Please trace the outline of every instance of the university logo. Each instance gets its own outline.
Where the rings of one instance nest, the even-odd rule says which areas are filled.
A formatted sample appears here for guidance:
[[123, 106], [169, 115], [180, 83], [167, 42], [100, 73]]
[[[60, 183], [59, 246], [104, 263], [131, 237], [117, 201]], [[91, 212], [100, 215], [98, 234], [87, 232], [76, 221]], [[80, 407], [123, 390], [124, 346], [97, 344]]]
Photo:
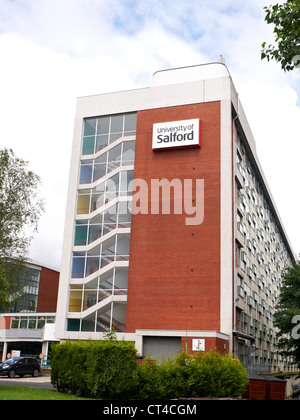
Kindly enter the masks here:
[[153, 124], [153, 129], [152, 150], [158, 150], [174, 148], [200, 147], [200, 119], [191, 119], [193, 120], [188, 120], [168, 122], [162, 123]]

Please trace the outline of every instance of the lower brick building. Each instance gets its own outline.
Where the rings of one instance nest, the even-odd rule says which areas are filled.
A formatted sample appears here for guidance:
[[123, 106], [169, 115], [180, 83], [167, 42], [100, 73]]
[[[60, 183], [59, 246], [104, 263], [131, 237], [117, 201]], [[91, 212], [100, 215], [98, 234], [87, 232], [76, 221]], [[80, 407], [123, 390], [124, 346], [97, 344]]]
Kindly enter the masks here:
[[54, 336], [59, 277], [59, 272], [53, 269], [34, 263], [27, 263], [25, 267], [21, 270], [19, 279], [21, 286], [17, 297], [11, 299], [11, 304], [6, 313], [0, 313], [0, 361], [4, 361], [15, 352], [21, 355], [31, 355], [38, 356], [41, 354], [45, 355], [43, 362], [46, 363], [51, 341], [57, 341]]
[[79, 98], [76, 113], [56, 323], [56, 338], [61, 340], [72, 339], [101, 339], [106, 331], [114, 327], [119, 338], [132, 341], [141, 355], [159, 358], [176, 354], [183, 349], [191, 351], [215, 349], [234, 352], [247, 366], [263, 366], [275, 370], [282, 365], [274, 346], [276, 338], [272, 317], [280, 286], [282, 269], [293, 262], [295, 257], [259, 162], [253, 137], [227, 67], [222, 62], [163, 71], [153, 74], [153, 87]]

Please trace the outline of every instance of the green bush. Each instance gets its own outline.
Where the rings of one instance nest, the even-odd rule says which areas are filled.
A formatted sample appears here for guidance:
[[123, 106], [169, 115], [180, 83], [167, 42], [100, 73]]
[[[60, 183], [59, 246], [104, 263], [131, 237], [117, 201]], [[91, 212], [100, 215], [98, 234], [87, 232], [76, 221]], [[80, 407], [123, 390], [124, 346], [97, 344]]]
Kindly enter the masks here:
[[193, 365], [193, 369], [190, 369], [189, 380], [190, 395], [200, 397], [237, 397], [243, 394], [246, 388], [248, 381], [248, 377], [247, 372], [243, 365], [236, 359], [234, 359], [229, 355], [221, 355], [216, 352], [209, 353], [197, 353], [195, 357], [190, 359], [189, 366]]
[[137, 373], [137, 386], [132, 394], [132, 399], [145, 400], [151, 400], [160, 399], [163, 394], [164, 396], [164, 385], [162, 382], [161, 367], [155, 361], [150, 365], [146, 362], [138, 366]]
[[149, 366], [145, 365], [139, 366], [138, 374], [139, 376], [139, 384], [138, 393], [134, 396], [138, 399], [162, 399], [202, 397], [237, 397], [242, 395], [245, 391], [248, 380], [247, 372], [243, 365], [236, 359], [234, 359], [229, 355], [221, 355], [217, 352], [205, 353], [199, 352], [194, 355], [190, 355], [186, 353], [182, 353], [176, 358], [167, 360], [160, 365]]
[[51, 376], [51, 382], [61, 391], [68, 391], [74, 394], [85, 396], [91, 396], [105, 399], [124, 398], [128, 398], [133, 389], [137, 387], [137, 374], [136, 351], [133, 344], [122, 341], [107, 340], [103, 341], [73, 342], [68, 341], [65, 343], [56, 345], [52, 351]]
[[138, 367], [136, 361], [136, 351], [133, 344], [123, 341], [97, 341], [92, 347], [87, 363], [87, 384], [92, 396], [108, 399], [128, 399], [137, 385], [137, 371]]
[[142, 400], [191, 398], [196, 397], [237, 397], [244, 393], [248, 380], [247, 371], [240, 362], [229, 355], [221, 355], [216, 352], [206, 353], [200, 352], [193, 355], [182, 353], [176, 358], [167, 360], [161, 364], [155, 362], [138, 365], [136, 359], [136, 351], [133, 344], [124, 341], [110, 340], [103, 341], [71, 342], [55, 345], [52, 351], [52, 358], [51, 381], [60, 391], [67, 391], [78, 395], [106, 399], [137, 399]]

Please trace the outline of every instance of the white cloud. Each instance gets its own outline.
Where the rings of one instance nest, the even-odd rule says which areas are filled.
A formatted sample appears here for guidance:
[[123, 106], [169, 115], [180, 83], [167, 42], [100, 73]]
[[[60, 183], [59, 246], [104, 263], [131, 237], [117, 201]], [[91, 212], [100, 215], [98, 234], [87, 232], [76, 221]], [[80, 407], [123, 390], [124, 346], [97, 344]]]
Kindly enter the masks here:
[[272, 39], [272, 30], [265, 24], [261, 0], [241, 2], [237, 0], [193, 0], [186, 2], [175, 0], [151, 0], [144, 2], [133, 0], [28, 0], [0, 0], [0, 52], [1, 58], [0, 77], [1, 147], [12, 147], [17, 155], [29, 161], [32, 168], [43, 178], [43, 193], [47, 200], [47, 211], [40, 223], [40, 232], [32, 245], [32, 256], [48, 265], [59, 266], [62, 240], [70, 155], [76, 102], [77, 96], [148, 86], [155, 71], [166, 68], [198, 64], [217, 60], [220, 53], [225, 56], [255, 137], [260, 158], [275, 199], [295, 249], [300, 251], [298, 214], [299, 210], [299, 199], [295, 196], [299, 175], [296, 158], [299, 153], [297, 134], [300, 109], [297, 105], [297, 76], [283, 74], [279, 65], [260, 61], [260, 46], [263, 41]]

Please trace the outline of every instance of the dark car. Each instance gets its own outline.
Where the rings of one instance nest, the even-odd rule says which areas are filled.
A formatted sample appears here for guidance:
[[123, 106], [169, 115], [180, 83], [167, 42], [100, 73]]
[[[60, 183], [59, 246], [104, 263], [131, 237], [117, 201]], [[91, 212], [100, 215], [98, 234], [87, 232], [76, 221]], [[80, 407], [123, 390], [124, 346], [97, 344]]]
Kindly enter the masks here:
[[31, 374], [34, 378], [35, 377], [39, 376], [40, 372], [40, 365], [36, 358], [30, 357], [19, 357], [6, 360], [4, 363], [0, 363], [0, 376], [8, 376], [9, 378], [13, 378], [17, 375], [21, 377], [27, 374]]

